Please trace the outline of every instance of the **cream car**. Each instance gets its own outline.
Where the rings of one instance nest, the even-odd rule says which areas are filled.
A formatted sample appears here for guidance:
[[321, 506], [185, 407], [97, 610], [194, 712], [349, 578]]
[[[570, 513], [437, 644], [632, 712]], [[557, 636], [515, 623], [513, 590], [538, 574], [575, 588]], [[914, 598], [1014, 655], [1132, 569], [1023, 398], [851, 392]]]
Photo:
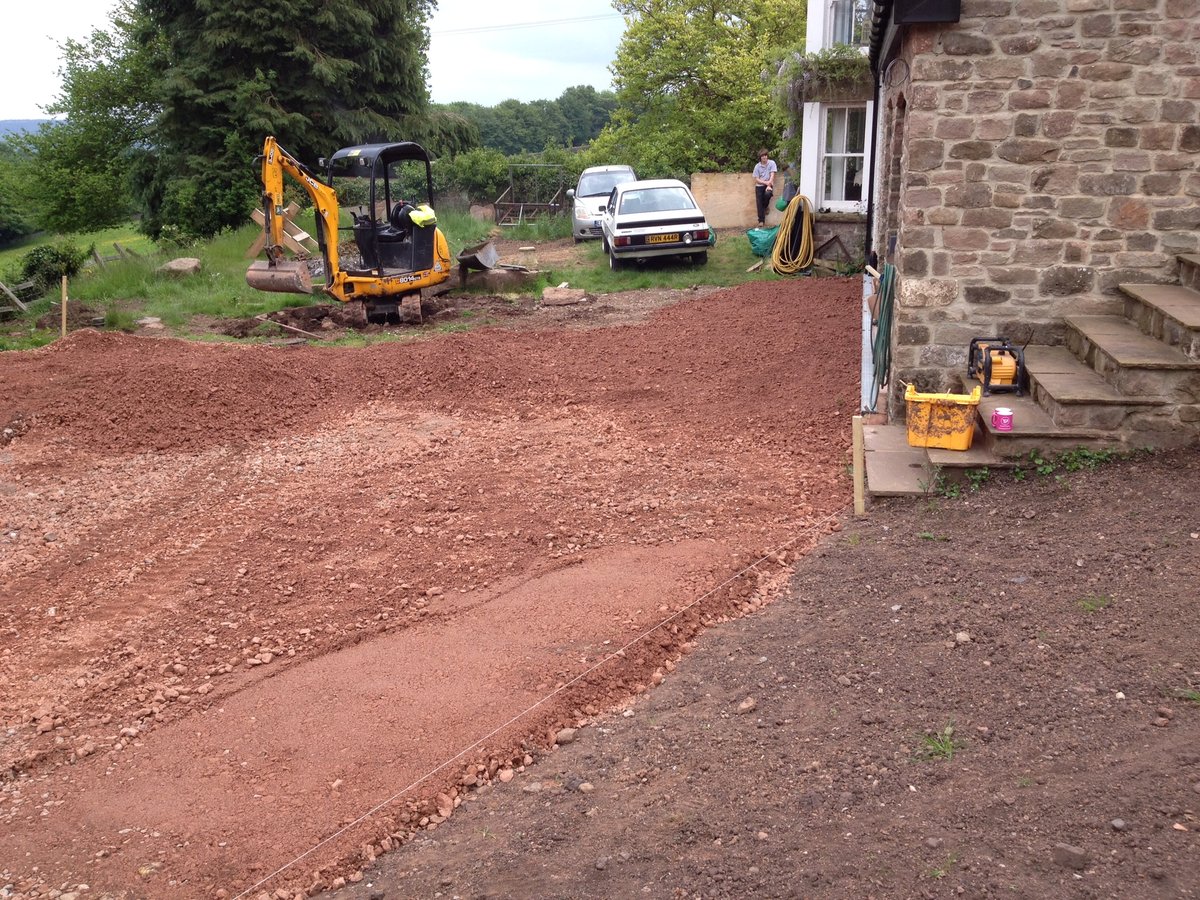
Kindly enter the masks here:
[[664, 256], [688, 257], [695, 264], [706, 264], [712, 231], [688, 187], [682, 182], [671, 178], [630, 182], [614, 186], [603, 208], [601, 219], [602, 241], [612, 269], [616, 270], [631, 261]]

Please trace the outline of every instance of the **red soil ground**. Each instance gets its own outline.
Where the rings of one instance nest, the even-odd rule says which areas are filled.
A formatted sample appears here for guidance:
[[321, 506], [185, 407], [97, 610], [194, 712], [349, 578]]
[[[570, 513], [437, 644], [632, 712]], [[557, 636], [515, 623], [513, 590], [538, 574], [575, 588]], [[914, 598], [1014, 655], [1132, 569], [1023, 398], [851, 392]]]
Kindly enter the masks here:
[[355, 875], [365, 860], [442, 822], [472, 793], [543, 756], [558, 729], [624, 704], [674, 667], [706, 624], [762, 606], [813, 542], [836, 529], [848, 501], [848, 419], [857, 404], [860, 280], [825, 279], [751, 285], [689, 298], [631, 326], [484, 330], [361, 349], [211, 345], [82, 331], [43, 350], [0, 355], [0, 885], [14, 898], [85, 893], [92, 897], [230, 897], [261, 888], [287, 897]]

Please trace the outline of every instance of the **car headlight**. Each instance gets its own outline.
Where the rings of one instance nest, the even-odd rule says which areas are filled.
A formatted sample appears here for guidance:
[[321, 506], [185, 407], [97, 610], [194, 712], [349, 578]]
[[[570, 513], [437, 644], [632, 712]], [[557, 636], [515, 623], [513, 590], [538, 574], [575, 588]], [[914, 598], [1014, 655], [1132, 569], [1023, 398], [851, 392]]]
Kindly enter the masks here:
[[575, 205], [574, 210], [574, 216], [578, 219], [585, 219], [594, 217], [585, 206], [579, 205]]

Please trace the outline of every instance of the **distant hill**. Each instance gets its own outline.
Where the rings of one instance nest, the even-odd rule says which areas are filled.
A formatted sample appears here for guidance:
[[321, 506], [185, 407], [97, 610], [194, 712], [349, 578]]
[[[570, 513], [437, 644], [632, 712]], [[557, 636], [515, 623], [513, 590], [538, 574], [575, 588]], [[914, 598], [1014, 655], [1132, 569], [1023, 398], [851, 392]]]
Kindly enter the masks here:
[[0, 120], [0, 134], [7, 134], [13, 132], [27, 132], [36, 131], [41, 124], [51, 120], [47, 119], [13, 119], [9, 120]]

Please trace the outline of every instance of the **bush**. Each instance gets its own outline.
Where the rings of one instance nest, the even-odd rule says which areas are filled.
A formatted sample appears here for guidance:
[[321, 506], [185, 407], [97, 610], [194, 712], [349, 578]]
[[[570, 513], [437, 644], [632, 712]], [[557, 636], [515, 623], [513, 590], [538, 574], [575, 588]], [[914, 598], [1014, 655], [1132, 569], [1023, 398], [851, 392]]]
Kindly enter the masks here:
[[43, 292], [60, 282], [63, 276], [74, 277], [82, 268], [84, 263], [94, 250], [94, 244], [85, 249], [81, 249], [71, 240], [61, 240], [55, 243], [41, 245], [32, 249], [21, 257], [20, 264], [21, 278], [35, 282]]

